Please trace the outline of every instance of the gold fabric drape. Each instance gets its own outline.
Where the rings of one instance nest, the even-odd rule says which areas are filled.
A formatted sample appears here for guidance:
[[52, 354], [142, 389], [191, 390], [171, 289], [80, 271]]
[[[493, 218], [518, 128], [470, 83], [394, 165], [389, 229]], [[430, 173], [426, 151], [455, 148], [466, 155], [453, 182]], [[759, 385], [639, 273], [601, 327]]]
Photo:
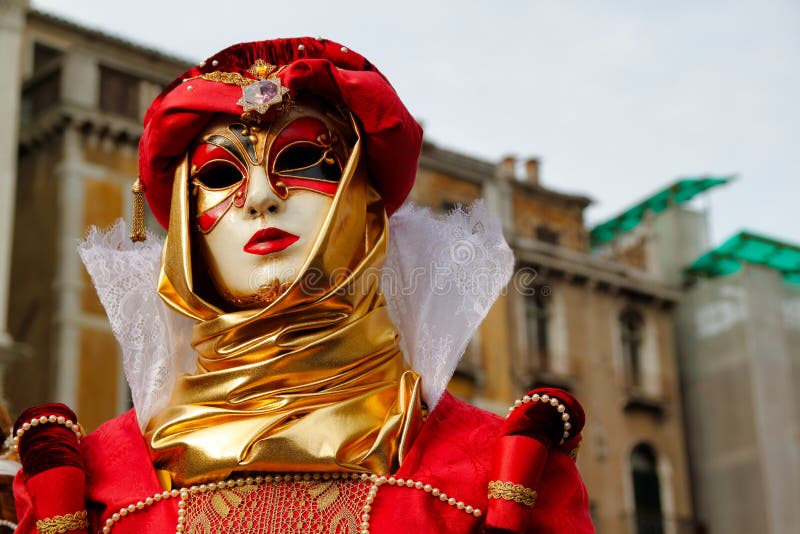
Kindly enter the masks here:
[[419, 377], [407, 366], [398, 345], [398, 334], [388, 315], [380, 287], [380, 270], [385, 257], [388, 224], [379, 195], [370, 185], [360, 160], [360, 141], [356, 141], [325, 224], [299, 277], [279, 298], [263, 309], [226, 311], [199, 294], [193, 284], [191, 223], [188, 189], [188, 166], [185, 161], [176, 171], [170, 222], [158, 290], [169, 306], [197, 321], [191, 340], [199, 358], [195, 374], [179, 376], [168, 406], [150, 420], [144, 434], [156, 469], [167, 471], [177, 486], [224, 478], [234, 472], [339, 471], [389, 473], [397, 468], [422, 423]]

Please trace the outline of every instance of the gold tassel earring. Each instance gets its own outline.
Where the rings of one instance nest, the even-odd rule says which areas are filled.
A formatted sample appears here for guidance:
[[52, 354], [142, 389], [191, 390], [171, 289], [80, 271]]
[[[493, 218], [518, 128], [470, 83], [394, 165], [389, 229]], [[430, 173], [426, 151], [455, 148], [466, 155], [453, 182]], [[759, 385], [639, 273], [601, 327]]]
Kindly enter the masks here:
[[132, 242], [142, 242], [146, 240], [145, 223], [144, 186], [138, 177], [131, 188], [133, 199], [133, 208], [131, 232], [130, 238]]

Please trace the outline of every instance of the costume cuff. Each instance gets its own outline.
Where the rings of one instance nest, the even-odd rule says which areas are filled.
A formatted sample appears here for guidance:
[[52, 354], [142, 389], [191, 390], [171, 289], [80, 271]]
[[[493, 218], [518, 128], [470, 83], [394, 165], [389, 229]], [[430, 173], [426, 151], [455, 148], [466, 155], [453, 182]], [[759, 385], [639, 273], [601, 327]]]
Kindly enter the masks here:
[[485, 525], [492, 531], [499, 532], [524, 532], [528, 513], [535, 504], [537, 496], [537, 490], [549, 453], [548, 448], [538, 440], [526, 436], [512, 435], [499, 438], [493, 457], [491, 477], [488, 487], [489, 500]]
[[85, 509], [85, 472], [81, 469], [69, 466], [50, 469], [29, 478], [25, 481], [25, 487], [31, 498], [37, 519], [44, 519], [55, 516], [79, 511]]

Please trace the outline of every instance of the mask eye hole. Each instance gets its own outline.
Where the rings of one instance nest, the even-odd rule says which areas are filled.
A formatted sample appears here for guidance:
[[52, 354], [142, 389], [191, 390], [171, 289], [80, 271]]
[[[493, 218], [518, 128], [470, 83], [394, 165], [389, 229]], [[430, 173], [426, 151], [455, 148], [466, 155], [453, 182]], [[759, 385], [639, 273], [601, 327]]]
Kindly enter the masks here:
[[337, 181], [341, 179], [342, 169], [333, 157], [326, 161], [326, 150], [316, 145], [310, 144], [296, 144], [288, 147], [280, 152], [274, 165], [274, 171], [280, 175], [319, 179], [329, 181]]
[[324, 152], [322, 148], [312, 145], [306, 145], [304, 144], [291, 146], [281, 152], [275, 165], [275, 172], [283, 172], [301, 169], [309, 167], [319, 162], [322, 158]]
[[194, 180], [208, 189], [226, 189], [242, 181], [243, 177], [239, 169], [231, 164], [224, 162], [211, 162], [199, 170], [194, 176]]

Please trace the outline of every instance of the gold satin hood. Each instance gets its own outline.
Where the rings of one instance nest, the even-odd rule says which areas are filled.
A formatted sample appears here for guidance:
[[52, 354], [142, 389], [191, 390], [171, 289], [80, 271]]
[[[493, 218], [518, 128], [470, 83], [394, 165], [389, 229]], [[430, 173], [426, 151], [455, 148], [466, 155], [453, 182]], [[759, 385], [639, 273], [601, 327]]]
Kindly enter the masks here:
[[380, 274], [386, 251], [388, 223], [380, 196], [369, 183], [361, 159], [361, 141], [357, 140], [347, 163], [328, 217], [298, 278], [272, 303], [261, 309], [227, 311], [200, 295], [194, 284], [193, 262], [200, 256], [192, 247], [190, 198], [188, 192], [188, 164], [185, 160], [176, 170], [169, 227], [159, 281], [159, 293], [170, 308], [197, 321], [191, 343], [199, 356], [195, 373], [178, 377], [168, 406], [151, 419], [144, 433], [156, 469], [168, 472], [176, 486], [226, 478], [233, 472], [342, 471], [387, 474], [396, 471], [422, 423], [419, 378], [406, 364], [398, 345], [398, 334], [389, 317], [380, 288]]

